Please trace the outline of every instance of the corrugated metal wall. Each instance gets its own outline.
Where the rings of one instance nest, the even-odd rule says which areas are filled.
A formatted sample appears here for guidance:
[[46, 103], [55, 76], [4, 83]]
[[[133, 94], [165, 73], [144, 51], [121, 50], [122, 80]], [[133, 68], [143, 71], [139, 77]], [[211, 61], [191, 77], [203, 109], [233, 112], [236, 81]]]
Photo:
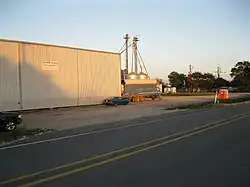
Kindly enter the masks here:
[[[77, 99], [78, 95], [77, 90], [78, 79], [77, 74], [77, 51], [73, 49], [54, 47], [37, 45], [25, 44], [21, 44], [20, 51], [21, 66], [22, 88], [22, 94], [23, 108], [25, 109], [44, 108], [66, 106], [77, 106]], [[44, 70], [42, 66], [44, 62], [55, 62], [58, 69], [50, 69]]]
[[102, 102], [106, 98], [112, 96], [120, 96], [121, 92], [120, 87], [121, 83], [120, 66], [120, 56], [115, 54], [109, 53], [104, 53], [85, 51], [78, 51], [78, 60], [79, 82], [79, 105], [93, 104], [97, 104]]
[[19, 105], [20, 100], [19, 87], [19, 66], [18, 45], [17, 43], [7, 42], [0, 41], [0, 110], [13, 110], [20, 109], [20, 103]]
[[[120, 85], [121, 80], [120, 67], [120, 55], [116, 53], [110, 53], [77, 49], [21, 42], [15, 42], [1, 41], [0, 87], [0, 106], [4, 110], [11, 110], [28, 109], [47, 108], [82, 105], [97, 104], [102, 102], [104, 98], [111, 96], [118, 96], [121, 94]], [[5, 64], [3, 59], [10, 59]]]

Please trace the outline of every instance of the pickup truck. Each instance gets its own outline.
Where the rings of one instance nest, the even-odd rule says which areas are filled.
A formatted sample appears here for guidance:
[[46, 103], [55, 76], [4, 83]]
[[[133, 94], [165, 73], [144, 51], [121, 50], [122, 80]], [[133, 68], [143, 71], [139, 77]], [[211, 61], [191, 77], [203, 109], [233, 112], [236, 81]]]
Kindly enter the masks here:
[[22, 123], [22, 115], [20, 113], [16, 112], [0, 112], [0, 127], [3, 128], [8, 131], [14, 131], [17, 127], [19, 125]]

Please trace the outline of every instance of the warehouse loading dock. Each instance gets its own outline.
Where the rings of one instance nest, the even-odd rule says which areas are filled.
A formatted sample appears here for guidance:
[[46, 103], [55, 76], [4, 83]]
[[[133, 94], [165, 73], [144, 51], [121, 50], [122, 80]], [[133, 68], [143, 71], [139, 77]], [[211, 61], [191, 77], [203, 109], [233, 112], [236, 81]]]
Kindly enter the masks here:
[[0, 40], [0, 110], [6, 111], [36, 109], [86, 105], [101, 104], [105, 98], [112, 96], [117, 96], [121, 95], [120, 83], [121, 79], [120, 68], [121, 70], [120, 54], [116, 53], [99, 51], [68, 47], [18, 41], [6, 40]]

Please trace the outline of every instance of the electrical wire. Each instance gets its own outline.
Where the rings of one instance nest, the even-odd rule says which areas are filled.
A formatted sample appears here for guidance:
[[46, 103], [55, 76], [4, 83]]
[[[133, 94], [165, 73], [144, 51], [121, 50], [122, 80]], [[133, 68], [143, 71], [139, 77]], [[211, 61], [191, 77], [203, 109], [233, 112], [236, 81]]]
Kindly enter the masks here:
[[[137, 60], [139, 64], [141, 71], [142, 72], [143, 72], [143, 68], [139, 57], [138, 60]], [[137, 49], [137, 53], [138, 55], [138, 51]]]
[[[121, 54], [126, 51], [126, 48], [124, 49], [120, 52], [119, 53]], [[131, 47], [132, 44], [130, 44], [129, 43], [128, 48]]]
[[142, 63], [147, 75], [148, 75], [148, 72], [142, 58], [138, 48], [137, 46], [137, 50], [140, 58], [142, 62]]
[[121, 52], [125, 46], [126, 44], [125, 42], [124, 44], [121, 49], [120, 49], [118, 53], [122, 53]]

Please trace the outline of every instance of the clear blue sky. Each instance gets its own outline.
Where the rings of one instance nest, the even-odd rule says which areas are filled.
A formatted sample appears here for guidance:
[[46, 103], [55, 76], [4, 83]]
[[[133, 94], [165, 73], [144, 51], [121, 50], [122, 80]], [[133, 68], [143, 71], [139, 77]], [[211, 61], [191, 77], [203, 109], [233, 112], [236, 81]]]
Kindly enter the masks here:
[[[117, 52], [123, 44], [122, 36], [127, 32], [131, 35], [140, 35], [139, 48], [144, 60], [150, 75], [153, 77], [167, 78], [168, 73], [174, 70], [186, 73], [188, 70], [188, 65], [192, 64], [195, 70], [210, 72], [215, 71], [217, 64], [221, 66], [222, 70], [228, 74], [232, 66], [239, 60], [250, 60], [250, 0], [125, 0], [93, 0], [89, 1], [81, 0], [45, 0], [41, 1], [31, 0], [0, 0], [0, 38], [4, 38], [49, 43], [112, 51]], [[223, 75], [228, 79], [228, 75]]]

